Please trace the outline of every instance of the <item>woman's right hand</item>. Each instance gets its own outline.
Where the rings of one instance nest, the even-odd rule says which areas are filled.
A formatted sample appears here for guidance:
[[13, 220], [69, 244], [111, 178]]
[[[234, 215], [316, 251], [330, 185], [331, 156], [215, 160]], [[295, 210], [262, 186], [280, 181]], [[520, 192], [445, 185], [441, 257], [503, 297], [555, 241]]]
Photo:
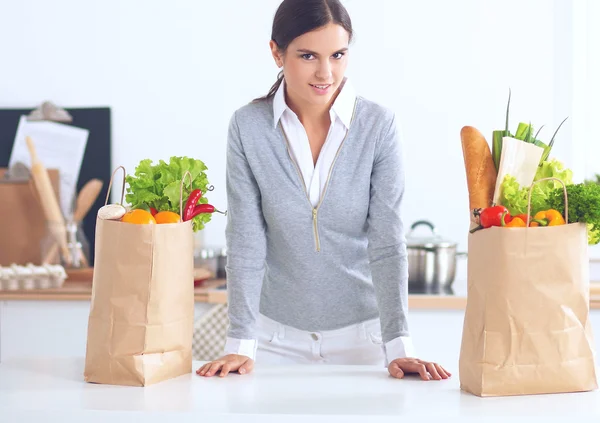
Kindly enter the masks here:
[[208, 362], [198, 369], [196, 373], [201, 376], [211, 377], [215, 375], [220, 371], [219, 377], [224, 377], [230, 372], [236, 371], [241, 374], [250, 373], [254, 367], [254, 360], [244, 355], [229, 354], [211, 362]]

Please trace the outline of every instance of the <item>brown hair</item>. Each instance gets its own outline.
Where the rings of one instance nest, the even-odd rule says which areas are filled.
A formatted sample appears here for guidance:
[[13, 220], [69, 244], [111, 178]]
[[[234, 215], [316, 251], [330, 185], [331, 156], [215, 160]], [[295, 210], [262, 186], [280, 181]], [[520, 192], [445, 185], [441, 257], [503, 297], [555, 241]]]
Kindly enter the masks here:
[[[351, 41], [353, 32], [351, 20], [347, 11], [339, 0], [284, 0], [278, 8], [274, 18], [272, 29], [271, 40], [275, 42], [280, 52], [285, 52], [292, 41], [299, 36], [328, 24], [333, 23], [342, 26], [348, 33]], [[259, 101], [268, 99], [274, 96], [283, 81], [283, 70], [278, 75], [277, 79], [267, 94], [268, 95], [256, 99], [253, 101]]]

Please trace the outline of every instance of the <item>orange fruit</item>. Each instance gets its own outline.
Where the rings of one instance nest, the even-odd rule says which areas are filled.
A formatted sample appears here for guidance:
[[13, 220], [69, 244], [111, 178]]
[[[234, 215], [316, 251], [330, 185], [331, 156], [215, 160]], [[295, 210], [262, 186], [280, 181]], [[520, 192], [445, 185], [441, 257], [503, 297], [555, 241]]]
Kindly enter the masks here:
[[155, 224], [156, 222], [155, 218], [153, 217], [151, 213], [145, 210], [141, 209], [134, 209], [127, 212], [121, 219], [121, 221], [126, 223], [141, 224]]
[[162, 211], [157, 213], [154, 217], [156, 221], [157, 224], [179, 223], [181, 219], [179, 214], [169, 211]]

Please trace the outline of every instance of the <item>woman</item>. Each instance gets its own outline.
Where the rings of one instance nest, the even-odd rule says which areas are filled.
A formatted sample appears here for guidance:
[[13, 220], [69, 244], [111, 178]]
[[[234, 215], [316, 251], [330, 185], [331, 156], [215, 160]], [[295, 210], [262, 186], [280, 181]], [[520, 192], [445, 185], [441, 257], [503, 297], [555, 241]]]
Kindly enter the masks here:
[[276, 12], [270, 45], [275, 63], [283, 71], [267, 95], [236, 111], [230, 122], [227, 155], [228, 222], [226, 231], [228, 251], [227, 275], [230, 326], [224, 356], [199, 368], [197, 372], [200, 376], [226, 375], [234, 370], [242, 374], [252, 372], [255, 356], [258, 363], [385, 364], [393, 377], [401, 378], [408, 373], [418, 373], [424, 380], [448, 378], [451, 374], [440, 365], [414, 358], [407, 323], [407, 292], [408, 275], [404, 228], [399, 214], [404, 188], [404, 179], [396, 122], [393, 112], [356, 95], [344, 74], [348, 63], [348, 47], [352, 37], [351, 20], [339, 0], [284, 0]]

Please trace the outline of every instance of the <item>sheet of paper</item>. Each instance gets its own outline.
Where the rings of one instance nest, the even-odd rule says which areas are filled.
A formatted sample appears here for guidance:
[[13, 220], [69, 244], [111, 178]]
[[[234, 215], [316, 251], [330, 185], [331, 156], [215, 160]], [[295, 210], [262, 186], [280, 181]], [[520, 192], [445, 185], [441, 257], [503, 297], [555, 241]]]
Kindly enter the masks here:
[[540, 147], [530, 143], [510, 137], [503, 137], [501, 156], [497, 177], [493, 202], [499, 205], [501, 204], [501, 185], [506, 175], [510, 175], [514, 177], [519, 184], [523, 187], [529, 188], [534, 180], [544, 149]]
[[34, 142], [39, 159], [47, 169], [58, 169], [60, 177], [60, 206], [65, 218], [72, 217], [73, 207], [80, 170], [89, 134], [88, 130], [55, 122], [43, 121], [28, 121], [26, 117], [21, 115], [9, 163], [9, 168], [18, 162], [24, 163], [27, 167], [31, 167], [31, 158], [26, 144], [25, 137], [30, 136]]

